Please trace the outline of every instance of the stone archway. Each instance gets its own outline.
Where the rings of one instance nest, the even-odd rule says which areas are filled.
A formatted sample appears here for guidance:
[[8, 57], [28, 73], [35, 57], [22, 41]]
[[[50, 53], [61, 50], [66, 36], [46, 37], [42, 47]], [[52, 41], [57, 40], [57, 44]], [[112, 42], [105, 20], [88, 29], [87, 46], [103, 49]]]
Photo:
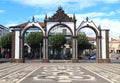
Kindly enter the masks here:
[[42, 30], [44, 38], [43, 36], [43, 58], [42, 62], [47, 63], [45, 62], [49, 62], [48, 53], [48, 35], [51, 29], [55, 26], [59, 25], [63, 25], [69, 29], [72, 35], [72, 40], [73, 38], [72, 43], [73, 41], [72, 48], [72, 62], [78, 62], [77, 51], [78, 46], [77, 45], [77, 36], [79, 31], [83, 28], [87, 27], [91, 29], [95, 32], [96, 36], [97, 46], [97, 58], [96, 62], [110, 62], [109, 55], [109, 30], [107, 29], [101, 29], [101, 27], [99, 26], [97, 27], [93, 21], [89, 21], [89, 20], [87, 17], [86, 20], [82, 22], [78, 28], [76, 30], [76, 19], [74, 14], [73, 17], [69, 17], [64, 11], [61, 7], [59, 7], [55, 14], [53, 16], [49, 17], [45, 16], [45, 19], [43, 23], [37, 22], [36, 23], [34, 18], [33, 16], [32, 22], [27, 22], [23, 24], [17, 26], [13, 26], [9, 27], [12, 29], [12, 59], [13, 57], [12, 62], [24, 62], [23, 53], [23, 42], [24, 42], [23, 40], [25, 31], [31, 27], [35, 27], [40, 29], [41, 30]]
[[[23, 60], [23, 62], [25, 62], [24, 43], [26, 42], [24, 40], [25, 39], [25, 33], [27, 30], [31, 28], [37, 28], [38, 29], [41, 30], [42, 33], [44, 37], [44, 30], [40, 27], [35, 25], [33, 23], [32, 26], [28, 26], [24, 28], [24, 30], [21, 31], [21, 37], [20, 37], [20, 47], [21, 49], [20, 50], [21, 53], [20, 53], [21, 55], [20, 55]], [[41, 49], [42, 47], [40, 46], [40, 49]], [[34, 56], [36, 55], [34, 54]], [[45, 44], [43, 43], [43, 44]], [[43, 48], [45, 48], [43, 47]], [[42, 52], [42, 51], [40, 50]], [[40, 44], [39, 44], [40, 45]], [[42, 54], [42, 53], [41, 53]], [[41, 56], [40, 57], [41, 57]]]
[[[82, 22], [78, 28], [76, 32], [78, 36], [78, 32], [83, 28], [88, 28], [92, 29], [95, 33], [96, 37], [96, 56], [97, 54], [96, 62], [100, 63], [103, 62], [110, 62], [109, 55], [108, 51], [109, 53], [108, 48], [109, 50], [109, 32], [108, 31], [110, 30], [105, 30], [104, 28], [104, 30], [100, 28], [102, 27], [98, 26], [98, 28], [93, 21], [89, 21], [88, 16], [85, 21], [82, 21]], [[104, 41], [103, 39], [104, 37]]]
[[[10, 27], [13, 28], [12, 35], [12, 39], [13, 37], [12, 42], [13, 40], [12, 45], [12, 51], [13, 49], [12, 55], [13, 57], [12, 62], [25, 62], [24, 55], [24, 35], [26, 31], [30, 28], [37, 28], [41, 30], [43, 34], [44, 37], [45, 33], [45, 32], [41, 26], [42, 24], [38, 22], [35, 22], [35, 20], [33, 16], [32, 22], [28, 22], [21, 25]], [[44, 50], [44, 47], [43, 48]]]
[[46, 59], [48, 59], [48, 36], [49, 32], [54, 26], [59, 25], [63, 25], [67, 27], [70, 31], [72, 35], [73, 39], [72, 52], [72, 60], [73, 62], [77, 62], [77, 55], [76, 50], [77, 44], [75, 43], [76, 41], [76, 19], [74, 14], [73, 17], [69, 17], [64, 11], [61, 7], [59, 7], [55, 14], [51, 17], [47, 17], [47, 16], [46, 14], [45, 21], [45, 26], [46, 24], [45, 29], [46, 33], [45, 34], [46, 37], [44, 38], [46, 38], [44, 42], [46, 43], [46, 55], [45, 53], [46, 57], [45, 55]]
[[[60, 33], [64, 34], [66, 38], [70, 40], [70, 38], [71, 40], [73, 36], [73, 32], [70, 27], [65, 24], [61, 23], [59, 23], [54, 25], [49, 29], [47, 35], [48, 33], [48, 39], [49, 39], [50, 33], [52, 30], [53, 29], [54, 31], [54, 27], [56, 29], [55, 33], [56, 35], [56, 33]], [[69, 50], [69, 51], [73, 51], [71, 49], [73, 48], [66, 46], [64, 46], [64, 50], [62, 49], [64, 53], [63, 53], [62, 57], [63, 55], [62, 59], [63, 58], [62, 60], [65, 60], [65, 57], [64, 56], [68, 56], [71, 61], [71, 58], [69, 57], [72, 57], [72, 52], [69, 53], [71, 54], [65, 55], [66, 54], [66, 50], [70, 49]], [[66, 34], [63, 33], [63, 26], [65, 31], [66, 29]], [[61, 26], [62, 26], [62, 27], [61, 28]], [[56, 27], [57, 27], [58, 28], [56, 28]], [[68, 35], [68, 33], [69, 33], [69, 34]], [[51, 41], [49, 41], [49, 42], [50, 42]], [[68, 44], [67, 43], [67, 45], [68, 45]], [[67, 48], [66, 49], [66, 47], [67, 47]], [[66, 58], [67, 58], [68, 57], [66, 57]]]

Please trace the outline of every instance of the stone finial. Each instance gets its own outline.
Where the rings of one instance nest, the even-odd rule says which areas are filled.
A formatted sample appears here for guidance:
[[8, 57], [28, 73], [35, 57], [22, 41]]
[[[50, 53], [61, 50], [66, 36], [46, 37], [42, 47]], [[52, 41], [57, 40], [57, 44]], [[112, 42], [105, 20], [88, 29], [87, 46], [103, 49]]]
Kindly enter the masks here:
[[98, 29], [101, 30], [101, 26], [99, 24]]
[[35, 22], [35, 17], [33, 15], [32, 19], [32, 22]]
[[73, 18], [75, 21], [76, 19], [75, 14], [74, 13]]
[[28, 24], [30, 21], [31, 20], [28, 20]]
[[60, 6], [59, 5], [58, 10], [62, 10], [62, 7]]
[[86, 21], [90, 20], [88, 19], [90, 18], [86, 17]]
[[45, 20], [47, 20], [47, 13], [45, 16]]

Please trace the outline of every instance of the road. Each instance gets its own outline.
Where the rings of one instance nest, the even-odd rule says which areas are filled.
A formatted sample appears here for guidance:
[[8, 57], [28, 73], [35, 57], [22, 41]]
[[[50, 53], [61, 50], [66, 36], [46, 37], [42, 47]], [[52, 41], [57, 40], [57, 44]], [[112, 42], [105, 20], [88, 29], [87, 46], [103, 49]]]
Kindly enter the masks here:
[[120, 64], [113, 63], [109, 64], [101, 63], [102, 64], [92, 63], [1, 63], [0, 66], [0, 83], [120, 83]]

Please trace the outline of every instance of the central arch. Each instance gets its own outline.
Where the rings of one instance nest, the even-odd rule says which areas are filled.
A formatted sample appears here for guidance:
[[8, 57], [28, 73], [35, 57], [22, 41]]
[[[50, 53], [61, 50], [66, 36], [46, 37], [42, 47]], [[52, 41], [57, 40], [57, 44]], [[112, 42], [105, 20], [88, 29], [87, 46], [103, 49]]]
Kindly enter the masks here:
[[51, 27], [49, 28], [51, 29], [49, 29], [47, 34], [49, 34], [49, 33], [53, 28], [57, 26], [62, 25], [65, 27], [67, 27], [67, 30], [68, 28], [71, 33], [73, 37], [73, 32], [71, 28], [67, 25], [62, 23], [57, 23], [59, 24], [56, 24]]
[[[63, 24], [63, 23], [59, 23], [52, 26], [52, 27], [49, 29], [47, 34], [48, 34], [48, 40], [50, 35], [50, 31], [52, 31], [55, 28], [56, 29], [56, 32], [53, 33], [62, 33], [65, 37], [67, 39], [67, 42], [69, 40], [70, 41], [72, 39], [73, 36], [73, 32], [72, 29], [68, 26], [66, 24]], [[59, 56], [59, 58], [58, 59], [61, 59], [64, 60], [64, 59], [70, 59], [71, 60], [72, 57], [72, 51], [70, 45], [68, 45], [68, 43], [66, 42], [66, 44], [67, 46], [64, 46], [64, 49], [63, 48], [61, 52], [64, 54]], [[64, 34], [62, 31], [64, 27], [65, 30], [66, 30], [66, 34]], [[66, 54], [66, 50], [68, 50], [68, 53]], [[53, 51], [53, 49], [51, 49], [51, 51]], [[50, 42], [51, 40], [49, 41]], [[59, 31], [58, 30], [59, 29]], [[69, 33], [69, 32], [71, 32]], [[50, 50], [50, 48], [49, 49]], [[65, 57], [65, 56], [67, 56]], [[57, 28], [56, 28], [57, 27]], [[69, 47], [68, 46], [69, 46]], [[52, 54], [53, 55], [53, 54]], [[66, 55], [65, 55], [66, 54]], [[61, 57], [60, 56], [61, 56]]]
[[60, 25], [62, 25], [68, 28], [70, 31], [72, 35], [73, 40], [72, 51], [72, 60], [73, 62], [77, 62], [77, 56], [76, 58], [77, 55], [76, 50], [77, 46], [75, 45], [78, 45], [74, 42], [76, 42], [76, 19], [74, 14], [73, 17], [69, 17], [64, 11], [61, 7], [59, 7], [55, 14], [51, 17], [47, 17], [47, 16], [46, 14], [45, 21], [45, 32], [46, 30], [44, 39], [45, 45], [45, 55], [43, 61], [44, 62], [48, 62], [48, 38], [50, 30], [54, 27]]

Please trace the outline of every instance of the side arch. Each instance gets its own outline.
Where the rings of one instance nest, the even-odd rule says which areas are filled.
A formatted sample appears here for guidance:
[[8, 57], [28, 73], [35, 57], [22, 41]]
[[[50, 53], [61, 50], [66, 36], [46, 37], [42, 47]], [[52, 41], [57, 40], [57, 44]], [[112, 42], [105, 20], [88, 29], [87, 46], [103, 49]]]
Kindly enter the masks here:
[[87, 24], [88, 25], [83, 26], [78, 28], [76, 32], [77, 34], [75, 35], [78, 35], [79, 31], [84, 28], [89, 28], [93, 30], [95, 32], [96, 36], [99, 36], [100, 34], [98, 29], [94, 28], [94, 27]]
[[90, 26], [89, 24], [85, 24], [87, 25], [81, 26], [79, 27], [76, 32], [76, 35], [78, 35], [79, 31], [84, 28], [88, 28], [92, 29], [95, 33], [96, 37], [96, 56], [97, 54], [96, 62], [102, 62], [102, 42], [101, 29], [97, 28], [93, 26]]
[[29, 23], [29, 25], [28, 23], [22, 31], [20, 31], [20, 58], [24, 60], [22, 61], [25, 62], [24, 53], [24, 35], [27, 30], [31, 28], [37, 28], [42, 31], [44, 37], [45, 33], [45, 32], [41, 26], [37, 23]]
[[23, 36], [26, 31], [30, 28], [37, 28], [42, 31], [44, 37], [45, 33], [45, 32], [41, 26], [37, 23], [38, 24], [32, 24], [34, 23], [30, 24], [32, 23], [29, 24], [26, 26], [25, 27], [21, 32], [21, 36]]

